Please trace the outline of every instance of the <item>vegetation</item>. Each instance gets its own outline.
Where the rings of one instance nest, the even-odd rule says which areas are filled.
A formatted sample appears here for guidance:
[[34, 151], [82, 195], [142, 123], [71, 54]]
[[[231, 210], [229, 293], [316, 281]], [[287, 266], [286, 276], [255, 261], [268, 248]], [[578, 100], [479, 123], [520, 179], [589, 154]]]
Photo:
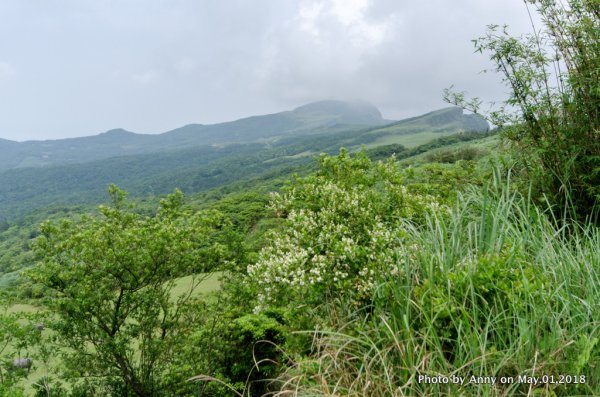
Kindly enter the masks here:
[[[322, 174], [331, 176], [324, 181], [306, 178], [276, 202], [285, 204], [288, 224], [283, 234], [261, 253], [261, 258], [249, 271], [259, 289], [259, 309], [289, 302], [290, 310], [302, 301], [309, 307], [298, 310], [298, 315], [314, 314], [310, 321], [315, 332], [312, 355], [298, 355], [282, 379], [283, 389], [302, 395], [528, 395], [596, 395], [600, 391], [597, 306], [600, 251], [598, 230], [592, 226], [563, 228], [528, 199], [510, 190], [510, 183], [498, 174], [491, 184], [459, 194], [451, 207], [444, 198], [413, 193], [416, 187], [401, 182], [405, 174], [381, 163], [368, 165], [361, 159], [349, 160], [342, 157], [327, 162], [340, 172], [328, 173], [333, 168], [326, 167]], [[518, 383], [519, 377], [548, 375], [557, 379], [567, 373], [579, 384]], [[439, 376], [459, 376], [465, 383], [444, 384], [419, 381], [419, 376]], [[469, 383], [470, 377], [496, 377], [494, 384]], [[378, 198], [365, 204], [363, 193]], [[398, 204], [388, 206], [391, 191]], [[502, 384], [501, 377], [514, 379]], [[360, 214], [353, 213], [354, 208], [362, 208]], [[359, 206], [343, 205], [355, 201]]]
[[[178, 354], [177, 347], [186, 343], [186, 334], [198, 326], [201, 319], [193, 307], [196, 303], [193, 298], [194, 290], [220, 262], [229, 259], [226, 241], [220, 242], [218, 237], [227, 233], [220, 216], [215, 213], [190, 213], [184, 209], [180, 191], [162, 200], [155, 216], [150, 217], [137, 214], [126, 203], [124, 193], [113, 186], [110, 190], [112, 206], [100, 208], [101, 217], [85, 217], [79, 222], [63, 221], [59, 224], [47, 223], [42, 226], [42, 235], [36, 240], [35, 249], [42, 259], [41, 263], [29, 272], [29, 277], [48, 288], [53, 298], [46, 304], [56, 315], [51, 324], [61, 342], [68, 350], [64, 360], [77, 377], [97, 379], [92, 385], [85, 385], [97, 395], [130, 394], [139, 396], [164, 395], [177, 380], [177, 369], [172, 367], [173, 356]], [[177, 277], [189, 274], [198, 275], [189, 285], [188, 290], [176, 297], [170, 296]]]
[[[201, 192], [256, 177], [267, 172], [277, 172], [281, 175], [289, 175], [292, 168], [309, 164], [313, 155], [323, 152], [333, 154], [342, 146], [355, 150], [364, 145], [373, 145], [379, 138], [385, 138], [387, 144], [404, 144], [411, 148], [435, 138], [470, 130], [472, 126], [476, 132], [486, 131], [487, 123], [484, 128], [468, 116], [463, 115], [459, 108], [436, 111], [419, 117], [393, 123], [388, 129], [377, 126], [319, 125], [308, 133], [292, 133], [277, 137], [261, 138], [260, 134], [248, 142], [212, 145], [189, 142], [189, 133], [182, 130], [160, 135], [160, 139], [169, 141], [155, 147], [151, 146], [144, 153], [130, 154], [115, 151], [122, 156], [112, 157], [109, 162], [103, 159], [92, 160], [106, 153], [96, 154], [92, 149], [98, 150], [104, 146], [131, 148], [131, 142], [120, 139], [120, 134], [110, 133], [96, 137], [84, 138], [86, 151], [81, 149], [82, 154], [90, 152], [86, 163], [74, 160], [75, 164], [61, 165], [52, 163], [45, 167], [21, 167], [0, 172], [0, 195], [3, 203], [0, 207], [0, 217], [9, 221], [32, 211], [57, 203], [68, 205], [100, 204], [106, 188], [111, 182], [128, 191], [134, 197], [161, 196], [177, 188], [187, 193]], [[254, 132], [251, 121], [248, 126], [240, 121], [236, 124], [241, 131]], [[71, 140], [57, 141], [52, 144], [73, 151], [68, 144]], [[334, 115], [318, 119], [325, 123], [329, 122]], [[234, 137], [238, 135], [222, 132], [218, 135]], [[139, 139], [155, 139], [138, 135]], [[414, 137], [426, 135], [424, 139]]]
[[[599, 181], [597, 69], [598, 1], [571, 0], [565, 9], [550, 1], [533, 1], [548, 28], [521, 42], [493, 28], [476, 48], [490, 51], [514, 93], [506, 103], [519, 109], [517, 113], [498, 112], [491, 115], [510, 144], [507, 151], [494, 131], [487, 133], [462, 131], [484, 129], [478, 116], [463, 116], [459, 109], [440, 110], [417, 118], [381, 125], [379, 112], [349, 113], [334, 102], [308, 106], [273, 118], [250, 118], [228, 126], [264, 128], [269, 139], [218, 148], [199, 147], [157, 154], [153, 161], [145, 155], [114, 158], [110, 165], [96, 162], [69, 166], [82, 190], [75, 189], [64, 168], [9, 171], [0, 177], [20, 184], [4, 190], [9, 201], [0, 220], [0, 265], [4, 307], [0, 319], [0, 394], [10, 396], [220, 396], [533, 396], [600, 395], [600, 234], [596, 221]], [[112, 184], [109, 188], [111, 203], [94, 211], [89, 205], [110, 178], [133, 189], [139, 198], [127, 202], [126, 193]], [[46, 205], [31, 192], [42, 191], [62, 203], [39, 209], [24, 217], [9, 213], [21, 202], [24, 212]], [[331, 122], [329, 111], [363, 126], [321, 126], [320, 120]], [[303, 125], [319, 125], [310, 135], [294, 133], [288, 122], [292, 119]], [[461, 93], [447, 98], [478, 111], [479, 101], [466, 102]], [[186, 199], [179, 190], [158, 200], [175, 183], [192, 193]], [[194, 126], [172, 133], [190, 140]], [[288, 136], [272, 135], [284, 124], [290, 128]], [[437, 139], [418, 145], [414, 143], [435, 135]], [[549, 73], [551, 64], [565, 72]], [[98, 173], [82, 181], [95, 166]], [[310, 155], [321, 153], [313, 164]]]
[[[511, 95], [506, 101], [507, 108], [491, 113], [491, 121], [496, 125], [505, 126], [505, 136], [515, 144], [517, 155], [529, 179], [535, 182], [539, 190], [562, 210], [571, 209], [577, 216], [591, 216], [600, 195], [600, 72], [598, 66], [600, 62], [600, 8], [597, 0], [571, 0], [566, 3], [543, 0], [530, 1], [538, 12], [544, 28], [520, 39], [510, 36], [506, 27], [490, 26], [487, 35], [475, 41], [477, 52], [489, 52], [504, 80], [511, 90]], [[450, 102], [478, 111], [480, 100], [465, 101], [463, 94], [448, 94]]]
[[[600, 236], [592, 225], [563, 225], [531, 200], [511, 189], [510, 172], [484, 152], [479, 159], [437, 163], [440, 142], [431, 144], [421, 158], [433, 162], [407, 167], [394, 156], [384, 161], [370, 160], [398, 152], [402, 158], [410, 149], [395, 145], [352, 154], [344, 150], [337, 156], [321, 155], [316, 172], [307, 169], [268, 200], [264, 193], [279, 185], [279, 177], [250, 183], [258, 190], [250, 192], [245, 184], [190, 198], [201, 211], [184, 206], [180, 192], [165, 198], [156, 210], [145, 204], [136, 209], [126, 203], [123, 192], [111, 187], [112, 204], [95, 215], [44, 224], [35, 240], [35, 252], [42, 262], [28, 274], [45, 286], [46, 305], [55, 315], [45, 321], [55, 337], [38, 342], [61, 360], [61, 372], [37, 382], [40, 395], [193, 395], [262, 395], [270, 393], [305, 395], [520, 395], [532, 392], [541, 395], [594, 395], [600, 393], [597, 307]], [[217, 270], [223, 273], [223, 286], [211, 296], [183, 294], [179, 276], [205, 274]], [[472, 375], [511, 378], [568, 375], [579, 383], [565, 384], [511, 382], [483, 384], [468, 381]], [[464, 384], [425, 383], [419, 377], [440, 375], [462, 377]], [[454, 139], [452, 152], [463, 153], [478, 144]], [[18, 383], [5, 383], [3, 387], [18, 392]], [[42, 354], [28, 350], [35, 360], [42, 361]]]

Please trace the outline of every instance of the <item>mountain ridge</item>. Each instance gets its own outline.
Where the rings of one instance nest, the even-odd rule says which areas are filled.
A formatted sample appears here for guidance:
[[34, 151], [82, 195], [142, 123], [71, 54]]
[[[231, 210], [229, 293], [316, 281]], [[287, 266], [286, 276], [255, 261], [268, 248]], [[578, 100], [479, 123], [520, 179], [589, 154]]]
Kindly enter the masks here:
[[34, 140], [20, 142], [0, 139], [0, 172], [9, 169], [36, 167], [61, 164], [73, 164], [117, 156], [132, 155], [201, 146], [220, 145], [236, 143], [246, 143], [301, 133], [309, 133], [314, 130], [335, 124], [354, 125], [381, 125], [386, 122], [374, 106], [363, 102], [347, 102], [330, 100], [310, 103], [288, 111], [264, 115], [252, 116], [226, 122], [213, 124], [190, 124], [158, 134], [139, 134], [118, 127], [96, 135], [50, 140]]
[[[38, 149], [42, 160], [48, 160], [46, 166], [41, 166], [33, 151], [26, 157], [16, 160], [26, 165], [0, 171], [0, 219], [13, 217], [20, 212], [56, 203], [91, 203], [96, 199], [102, 197], [107, 185], [114, 182], [136, 197], [165, 194], [177, 187], [188, 193], [202, 191], [256, 175], [280, 167], [311, 163], [313, 156], [323, 152], [333, 154], [342, 146], [352, 151], [386, 145], [409, 148], [442, 136], [471, 129], [473, 119], [480, 132], [488, 131], [486, 122], [463, 115], [460, 109], [446, 108], [407, 120], [380, 125], [342, 125], [338, 123], [344, 115], [330, 109], [325, 112], [325, 120], [321, 117], [324, 106], [315, 106], [298, 110], [307, 121], [298, 125], [288, 122], [277, 126], [277, 121], [286, 121], [292, 111], [269, 116], [254, 116], [250, 124], [246, 118], [236, 124], [231, 124], [198, 132], [189, 127], [156, 136], [143, 136], [121, 129], [110, 130], [93, 138], [71, 138], [65, 141], [45, 141]], [[368, 109], [358, 116], [371, 122], [385, 122], [376, 110]], [[244, 131], [250, 132], [246, 142], [235, 143], [235, 139]], [[229, 141], [205, 138], [212, 136], [218, 139], [218, 134], [226, 134]], [[270, 131], [257, 128], [266, 121], [270, 122]], [[62, 162], [52, 162], [52, 156], [62, 156]], [[19, 152], [9, 148], [3, 152], [10, 154]], [[6, 157], [0, 153], [0, 161], [6, 162]], [[203, 144], [198, 144], [198, 134]]]
[[[111, 129], [96, 135], [52, 140], [18, 142], [0, 139], [0, 172], [12, 169], [77, 164], [119, 156], [146, 154], [204, 146], [219, 147], [232, 144], [242, 144], [256, 142], [273, 142], [279, 139], [296, 136], [305, 136], [355, 128], [366, 128], [374, 130], [374, 134], [415, 133], [426, 130], [438, 130], [436, 124], [454, 130], [463, 129], [472, 121], [473, 115], [463, 115], [461, 108], [447, 108], [400, 121], [386, 120], [375, 106], [363, 101], [348, 102], [332, 100], [324, 100], [303, 105], [291, 110], [271, 114], [252, 116], [218, 124], [190, 124], [170, 130], [160, 134], [140, 134], [120, 128]], [[487, 129], [480, 122], [472, 122], [473, 130]], [[418, 121], [436, 114], [440, 121], [431, 120], [420, 123]], [[407, 129], [406, 123], [413, 123], [414, 129]]]

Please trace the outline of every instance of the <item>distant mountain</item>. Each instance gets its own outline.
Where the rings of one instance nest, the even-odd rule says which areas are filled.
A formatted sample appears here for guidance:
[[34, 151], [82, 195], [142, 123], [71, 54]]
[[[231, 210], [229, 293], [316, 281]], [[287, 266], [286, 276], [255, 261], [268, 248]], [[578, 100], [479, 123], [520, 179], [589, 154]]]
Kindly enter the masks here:
[[394, 122], [380, 128], [374, 129], [371, 133], [408, 134], [413, 134], [423, 132], [434, 132], [439, 133], [446, 132], [473, 131], [485, 132], [489, 129], [488, 123], [480, 116], [475, 114], [465, 115], [460, 107], [450, 107], [428, 113], [423, 115]]
[[307, 122], [317, 122], [342, 125], [346, 124], [355, 125], [379, 125], [391, 122], [383, 119], [381, 114], [377, 108], [366, 102], [359, 101], [353, 102], [343, 102], [330, 100], [311, 103], [297, 108], [292, 111], [295, 117], [299, 118]]
[[[188, 193], [201, 191], [254, 177], [265, 172], [277, 172], [311, 162], [313, 155], [323, 152], [337, 153], [340, 147], [356, 150], [362, 146], [369, 148], [391, 144], [413, 147], [442, 136], [463, 131], [485, 132], [488, 128], [487, 123], [477, 116], [464, 115], [459, 108], [447, 108], [409, 119], [380, 125], [372, 124], [385, 122], [375, 107], [363, 104], [350, 104], [328, 101], [303, 106], [292, 111], [250, 118], [211, 126], [185, 127], [159, 135], [141, 135], [123, 130], [113, 130], [92, 137], [19, 143], [0, 140], [0, 149], [9, 154], [25, 148], [31, 151], [18, 168], [0, 171], [0, 218], [13, 218], [25, 212], [50, 205], [83, 204], [103, 202], [108, 183], [115, 183], [129, 192], [133, 196], [162, 195], [178, 187]], [[42, 160], [49, 160], [45, 167], [23, 167], [24, 161], [32, 162], [35, 147], [43, 153]], [[52, 165], [53, 156], [71, 155], [67, 160], [59, 156]], [[59, 164], [58, 159], [72, 164]], [[126, 155], [113, 155], [129, 151]]]
[[210, 125], [191, 124], [158, 135], [138, 134], [121, 129], [115, 129], [93, 136], [54, 140], [17, 142], [0, 139], [0, 171], [12, 169], [83, 163], [118, 156], [146, 154], [200, 147], [221, 147], [232, 144], [259, 142], [273, 142], [285, 138], [360, 128], [370, 129], [371, 136], [399, 135], [404, 134], [454, 132], [462, 130], [486, 131], [488, 127], [486, 122], [478, 115], [463, 115], [461, 108], [447, 108], [421, 116], [396, 122], [384, 119], [377, 108], [365, 102], [347, 102], [328, 100], [308, 104], [292, 110], [268, 115], [254, 116], [234, 121]]
[[353, 126], [378, 126], [390, 122], [383, 119], [378, 109], [368, 103], [358, 102], [345, 102], [329, 100], [311, 103], [292, 110], [269, 115], [256, 116], [245, 118], [231, 122], [209, 125], [189, 125], [165, 133], [159, 136], [158, 140], [163, 144], [173, 145], [171, 144], [187, 145], [197, 143], [199, 139], [210, 144], [244, 143], [271, 138], [302, 133], [302, 134], [315, 133], [323, 128], [336, 125]]
[[249, 117], [234, 121], [210, 125], [192, 124], [157, 135], [138, 134], [121, 129], [116, 129], [94, 136], [56, 140], [15, 142], [0, 139], [0, 171], [9, 169], [80, 163], [117, 156], [153, 153], [169, 150], [205, 146], [264, 141], [278, 137], [321, 132], [323, 128], [334, 126], [378, 126], [390, 122], [383, 119], [377, 108], [365, 102], [346, 102], [329, 100], [317, 102], [302, 106], [293, 110], [267, 115]]

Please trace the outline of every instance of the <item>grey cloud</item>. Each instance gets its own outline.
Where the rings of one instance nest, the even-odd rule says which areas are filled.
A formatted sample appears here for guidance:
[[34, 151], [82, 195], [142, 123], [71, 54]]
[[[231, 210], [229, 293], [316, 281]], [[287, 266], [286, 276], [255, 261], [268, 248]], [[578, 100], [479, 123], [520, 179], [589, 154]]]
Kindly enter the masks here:
[[16, 70], [15, 69], [10, 63], [2, 61], [0, 61], [0, 82], [11, 78], [16, 74]]
[[367, 100], [379, 107], [387, 118], [406, 117], [444, 106], [441, 91], [451, 84], [485, 98], [498, 99], [505, 94], [498, 76], [478, 74], [490, 65], [485, 56], [474, 54], [471, 39], [482, 34], [489, 23], [509, 23], [519, 32], [530, 29], [526, 12], [521, 0], [433, 0], [424, 2], [389, 0], [307, 0], [202, 2], [187, 0], [130, 0], [126, 1], [60, 0], [51, 3], [32, 0], [7, 0], [0, 3], [0, 37], [11, 37], [0, 44], [0, 137], [19, 140], [87, 135], [118, 127], [138, 132], [161, 132], [191, 122], [209, 123], [229, 120], [250, 115], [280, 111], [314, 100], [330, 98]]

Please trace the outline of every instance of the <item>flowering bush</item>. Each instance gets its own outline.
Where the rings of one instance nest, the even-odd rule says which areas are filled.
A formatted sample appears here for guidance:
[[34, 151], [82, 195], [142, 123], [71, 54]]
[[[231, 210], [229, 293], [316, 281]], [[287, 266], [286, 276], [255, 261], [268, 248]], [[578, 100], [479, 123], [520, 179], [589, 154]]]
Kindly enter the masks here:
[[320, 158], [320, 171], [314, 176], [295, 180], [284, 194], [273, 193], [270, 208], [279, 216], [286, 218], [286, 226], [277, 234], [272, 234], [272, 243], [263, 248], [255, 265], [248, 266], [248, 272], [258, 289], [258, 311], [272, 303], [284, 304], [293, 300], [313, 305], [332, 298], [348, 300], [355, 304], [369, 300], [380, 275], [402, 273], [404, 260], [408, 252], [405, 229], [406, 222], [422, 222], [426, 212], [449, 212], [433, 196], [413, 193], [403, 184], [403, 175], [394, 161], [372, 163], [362, 152], [351, 158], [343, 149], [338, 157], [331, 157], [324, 155]]

